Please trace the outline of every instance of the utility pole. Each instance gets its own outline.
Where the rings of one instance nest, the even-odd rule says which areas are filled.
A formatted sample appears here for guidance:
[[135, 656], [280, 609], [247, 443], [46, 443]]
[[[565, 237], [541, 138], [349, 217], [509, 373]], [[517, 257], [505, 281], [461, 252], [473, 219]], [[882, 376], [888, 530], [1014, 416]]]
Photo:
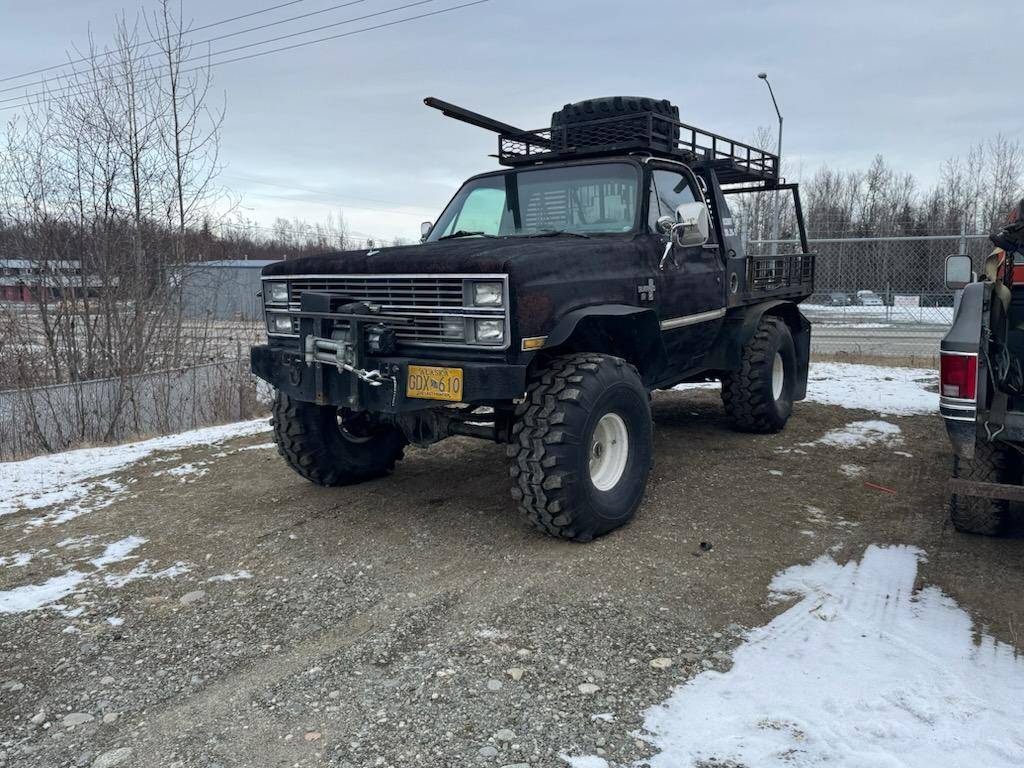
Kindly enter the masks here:
[[[766, 72], [762, 72], [756, 75], [766, 83], [778, 118], [777, 160], [778, 164], [777, 173], [781, 176], [783, 118], [780, 111]], [[780, 235], [781, 201], [780, 193], [776, 190], [774, 194], [774, 206], [771, 239], [771, 255], [775, 256], [778, 252], [778, 243]]]

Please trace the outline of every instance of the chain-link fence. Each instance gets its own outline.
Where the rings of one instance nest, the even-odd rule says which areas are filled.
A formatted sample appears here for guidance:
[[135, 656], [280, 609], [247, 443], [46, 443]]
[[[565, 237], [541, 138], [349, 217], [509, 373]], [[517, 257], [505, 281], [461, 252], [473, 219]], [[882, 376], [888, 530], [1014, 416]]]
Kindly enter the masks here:
[[[822, 238], [809, 240], [810, 251], [816, 254], [815, 292], [801, 307], [813, 325], [813, 350], [818, 353], [870, 357], [912, 358], [927, 362], [937, 357], [939, 342], [952, 321], [954, 296], [944, 285], [944, 263], [946, 255], [968, 253], [979, 272], [992, 248], [987, 235], [967, 234], [951, 236], [877, 237], [863, 238]], [[747, 245], [748, 254], [771, 253], [773, 244], [778, 253], [792, 253], [800, 249], [797, 240], [750, 240]]]

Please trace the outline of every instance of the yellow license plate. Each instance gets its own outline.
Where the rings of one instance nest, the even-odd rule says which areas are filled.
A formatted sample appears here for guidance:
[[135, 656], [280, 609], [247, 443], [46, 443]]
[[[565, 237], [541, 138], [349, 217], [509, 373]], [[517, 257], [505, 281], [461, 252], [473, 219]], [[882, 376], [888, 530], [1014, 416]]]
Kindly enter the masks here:
[[462, 400], [463, 392], [463, 368], [451, 368], [410, 365], [408, 371], [406, 395], [411, 398], [440, 400], [457, 402]]

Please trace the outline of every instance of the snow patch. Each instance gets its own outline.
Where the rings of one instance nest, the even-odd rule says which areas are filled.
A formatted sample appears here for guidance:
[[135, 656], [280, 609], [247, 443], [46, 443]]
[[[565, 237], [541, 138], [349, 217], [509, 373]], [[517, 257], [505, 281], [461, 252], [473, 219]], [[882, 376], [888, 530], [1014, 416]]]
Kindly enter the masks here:
[[[883, 415], [908, 415], [933, 413], [938, 411], [938, 391], [929, 391], [928, 387], [937, 388], [939, 375], [936, 370], [840, 363], [815, 362], [810, 365], [807, 396], [808, 401], [851, 409], [874, 411]], [[673, 390], [680, 391], [721, 388], [719, 382], [698, 382], [676, 385]]]
[[9, 567], [14, 568], [27, 566], [36, 555], [45, 554], [50, 550], [43, 549], [36, 552], [18, 552], [8, 556], [4, 556], [0, 557], [0, 567]]
[[873, 411], [883, 415], [908, 415], [933, 413], [938, 411], [938, 393], [927, 390], [928, 386], [938, 387], [938, 374], [935, 370], [839, 363], [812, 363], [809, 372], [807, 400], [845, 408]]
[[[270, 428], [266, 418], [190, 431], [143, 441], [114, 446], [82, 449], [0, 464], [0, 517], [22, 510], [71, 504], [84, 500], [94, 492], [105, 487], [95, 479], [117, 472], [159, 451], [166, 451], [219, 443], [230, 439], [262, 433]], [[91, 509], [80, 509], [75, 516]]]
[[69, 570], [63, 574], [53, 577], [41, 584], [31, 584], [0, 592], [0, 613], [19, 613], [34, 610], [58, 601], [78, 590], [88, 574], [75, 570]]
[[181, 483], [192, 482], [209, 473], [209, 469], [206, 466], [207, 462], [197, 462], [195, 463], [188, 463], [165, 470], [160, 470], [152, 473], [153, 477], [166, 476], [170, 476], [179, 479]]
[[888, 422], [875, 420], [852, 422], [844, 427], [827, 432], [824, 436], [810, 443], [802, 443], [801, 445], [807, 447], [820, 445], [848, 449], [860, 449], [880, 443], [891, 445], [899, 444], [902, 440], [900, 427]]
[[262, 450], [273, 449], [277, 447], [275, 442], [269, 442], [267, 443], [258, 444], [256, 445], [246, 446], [239, 448], [237, 452], [241, 452]]
[[153, 561], [143, 560], [128, 572], [124, 573], [109, 573], [104, 575], [104, 584], [110, 588], [119, 589], [134, 581], [142, 579], [171, 579], [189, 572], [191, 569], [187, 564], [180, 562], [158, 571], [152, 571]]
[[235, 572], [223, 574], [210, 577], [206, 580], [209, 582], [229, 582], [238, 580], [251, 579], [253, 576], [250, 571], [243, 569]]
[[863, 475], [866, 470], [866, 468], [860, 465], [854, 464], [843, 464], [839, 466], [839, 471], [848, 478], [855, 478]]
[[[102, 579], [102, 583], [111, 588], [119, 588], [137, 579], [144, 578], [172, 578], [189, 571], [189, 567], [181, 562], [160, 571], [152, 572], [152, 561], [144, 560], [126, 573], [110, 573], [106, 571], [109, 566], [136, 558], [132, 553], [149, 540], [138, 536], [128, 536], [106, 546], [101, 554], [87, 561], [94, 569], [88, 572], [71, 569], [40, 584], [29, 584], [0, 592], [0, 613], [18, 613], [35, 610], [48, 606], [56, 609], [66, 617], [73, 618], [81, 614], [84, 609], [80, 606], [70, 608], [56, 603], [69, 595], [83, 590], [90, 582]], [[75, 540], [66, 540], [61, 544]]]
[[920, 551], [912, 547], [871, 545], [860, 560], [839, 565], [828, 555], [778, 574], [769, 586], [773, 593], [799, 601], [768, 624], [748, 632], [728, 672], [706, 671], [677, 689], [666, 702], [645, 711], [644, 737], [661, 752], [649, 761], [650, 768], [680, 768], [711, 764], [741, 764], [762, 768], [830, 765], [857, 768], [864, 766], [947, 768], [975, 765], [991, 768], [1016, 768], [1024, 763], [1024, 725], [1019, 708], [1024, 698], [1024, 656], [978, 631], [968, 614], [935, 586], [914, 591]]
[[98, 570], [102, 570], [108, 565], [121, 562], [132, 557], [131, 553], [140, 546], [148, 541], [148, 539], [136, 536], [130, 536], [115, 542], [107, 546], [102, 555], [89, 561]]

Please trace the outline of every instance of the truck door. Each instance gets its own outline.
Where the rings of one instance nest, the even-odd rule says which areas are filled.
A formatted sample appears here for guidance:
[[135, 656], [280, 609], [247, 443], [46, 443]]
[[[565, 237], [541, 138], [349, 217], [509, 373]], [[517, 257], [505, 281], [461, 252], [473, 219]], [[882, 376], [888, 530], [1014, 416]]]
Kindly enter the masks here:
[[725, 314], [725, 290], [723, 282], [723, 265], [713, 225], [707, 245], [682, 248], [673, 244], [663, 259], [670, 237], [658, 235], [656, 223], [659, 216], [675, 216], [676, 209], [681, 203], [705, 202], [703, 194], [692, 172], [677, 166], [653, 166], [651, 172], [651, 185], [649, 201], [649, 225], [655, 242], [654, 269], [655, 303], [670, 364], [675, 373], [698, 366], [714, 342]]

